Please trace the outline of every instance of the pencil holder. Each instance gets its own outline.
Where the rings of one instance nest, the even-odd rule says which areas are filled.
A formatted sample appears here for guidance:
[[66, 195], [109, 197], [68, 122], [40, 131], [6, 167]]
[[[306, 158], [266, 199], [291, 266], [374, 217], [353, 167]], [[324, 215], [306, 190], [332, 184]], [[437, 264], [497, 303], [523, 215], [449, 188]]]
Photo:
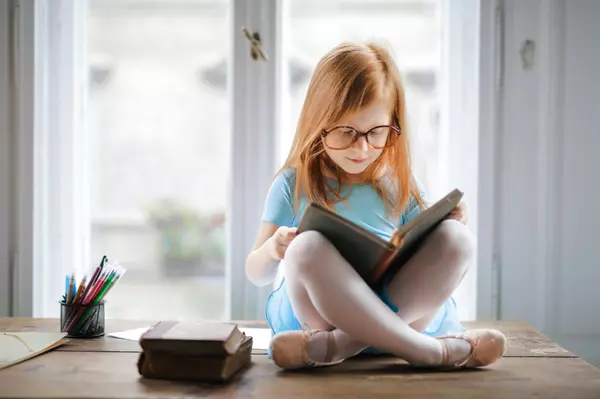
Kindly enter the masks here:
[[82, 303], [72, 304], [66, 303], [61, 301], [61, 316], [60, 320], [61, 326], [61, 332], [67, 332], [67, 337], [72, 338], [91, 338], [103, 336], [105, 332], [105, 314], [104, 307], [105, 301], [101, 301], [97, 303], [87, 304], [80, 304]]

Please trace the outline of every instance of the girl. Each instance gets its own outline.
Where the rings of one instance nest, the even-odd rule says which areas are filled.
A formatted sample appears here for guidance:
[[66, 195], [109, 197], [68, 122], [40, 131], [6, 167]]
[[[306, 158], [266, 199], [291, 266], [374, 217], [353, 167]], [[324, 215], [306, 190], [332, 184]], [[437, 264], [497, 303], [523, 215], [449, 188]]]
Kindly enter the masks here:
[[296, 227], [308, 202], [314, 202], [327, 207], [389, 241], [393, 231], [417, 215], [424, 207], [424, 195], [412, 175], [406, 133], [406, 110], [403, 86], [395, 64], [387, 50], [374, 44], [362, 45], [344, 43], [333, 49], [320, 60], [312, 78], [289, 156], [268, 192], [262, 221], [253, 250], [247, 257], [246, 274], [250, 281], [259, 286], [270, 284], [279, 276], [281, 281], [267, 300], [266, 317], [274, 333], [270, 348], [272, 358], [277, 365], [285, 369], [334, 365], [371, 347], [399, 356], [414, 366], [455, 367], [477, 367], [489, 365], [506, 353], [506, 338], [497, 330], [465, 331], [459, 323], [452, 295], [474, 259], [474, 239], [466, 226], [466, 207], [461, 204], [433, 232], [414, 255], [380, 292], [372, 291], [326, 238], [314, 231], [296, 235]]

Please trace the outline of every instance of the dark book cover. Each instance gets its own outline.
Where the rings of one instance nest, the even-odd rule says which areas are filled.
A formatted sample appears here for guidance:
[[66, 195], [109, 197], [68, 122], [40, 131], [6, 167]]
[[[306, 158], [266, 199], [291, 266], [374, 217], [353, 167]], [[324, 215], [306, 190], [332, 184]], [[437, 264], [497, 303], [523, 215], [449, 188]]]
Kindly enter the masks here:
[[246, 337], [236, 324], [216, 321], [161, 321], [152, 327], [140, 337], [140, 345], [144, 351], [165, 352], [178, 354], [224, 357], [236, 353]]
[[[384, 276], [395, 273], [416, 251], [424, 238], [457, 206], [462, 197], [463, 193], [456, 189], [396, 230], [390, 242], [384, 240], [376, 235], [322, 206], [312, 203], [307, 206], [298, 227], [298, 233], [312, 230], [320, 232], [331, 242], [345, 259], [370, 286], [377, 287]], [[401, 245], [394, 244], [402, 241]]]
[[182, 380], [215, 383], [220, 383], [229, 381], [237, 374], [250, 365], [253, 340], [252, 337], [246, 336], [236, 352], [222, 357], [180, 354], [151, 350], [140, 353], [137, 364], [139, 374], [145, 378], [173, 380]]

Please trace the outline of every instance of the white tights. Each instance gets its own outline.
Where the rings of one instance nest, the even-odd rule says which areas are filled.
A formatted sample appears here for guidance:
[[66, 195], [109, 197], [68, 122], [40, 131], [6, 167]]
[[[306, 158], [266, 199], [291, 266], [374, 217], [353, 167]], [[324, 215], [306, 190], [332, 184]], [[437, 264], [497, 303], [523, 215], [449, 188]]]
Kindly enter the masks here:
[[[302, 233], [295, 238], [287, 249], [284, 260], [281, 264], [286, 278], [287, 290], [294, 311], [301, 324], [313, 329], [333, 332], [336, 344], [335, 359], [342, 359], [355, 355], [370, 345], [400, 357], [413, 364], [439, 364], [443, 356], [439, 340], [422, 333], [439, 309], [458, 286], [473, 260], [475, 249], [475, 239], [466, 226], [456, 220], [444, 220], [431, 234], [418, 251], [400, 270], [389, 283], [389, 297], [399, 310], [396, 314], [379, 298], [325, 237], [314, 231]], [[316, 361], [322, 361], [325, 355], [327, 341], [324, 333], [322, 339], [311, 342], [308, 349], [310, 357]], [[468, 355], [470, 346], [463, 340], [452, 340], [449, 352], [453, 361]]]

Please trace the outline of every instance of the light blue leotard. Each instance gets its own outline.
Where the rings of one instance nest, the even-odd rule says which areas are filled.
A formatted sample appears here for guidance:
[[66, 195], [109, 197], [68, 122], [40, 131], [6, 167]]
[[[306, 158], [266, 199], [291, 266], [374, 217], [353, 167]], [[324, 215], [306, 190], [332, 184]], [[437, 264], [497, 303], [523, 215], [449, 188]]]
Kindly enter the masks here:
[[[404, 212], [399, 221], [395, 222], [387, 216], [387, 210], [384, 202], [373, 187], [369, 184], [355, 184], [351, 186], [342, 186], [342, 195], [346, 199], [346, 203], [337, 202], [334, 206], [334, 210], [340, 215], [363, 227], [382, 238], [389, 241], [394, 230], [416, 216], [421, 211], [415, 199], [411, 197], [410, 207]], [[279, 226], [297, 227], [308, 201], [301, 197], [298, 212], [295, 211], [294, 202], [295, 174], [294, 169], [289, 169], [276, 176], [267, 195], [263, 216], [263, 220]], [[287, 294], [285, 278], [280, 272], [275, 287], [269, 295], [266, 306], [266, 318], [274, 334], [289, 330], [301, 330], [302, 326], [296, 318]], [[465, 331], [459, 321], [456, 306], [453, 298], [449, 298], [439, 310], [424, 332], [425, 335], [438, 336]], [[387, 296], [387, 287], [378, 293], [382, 300], [397, 313], [397, 308]]]

